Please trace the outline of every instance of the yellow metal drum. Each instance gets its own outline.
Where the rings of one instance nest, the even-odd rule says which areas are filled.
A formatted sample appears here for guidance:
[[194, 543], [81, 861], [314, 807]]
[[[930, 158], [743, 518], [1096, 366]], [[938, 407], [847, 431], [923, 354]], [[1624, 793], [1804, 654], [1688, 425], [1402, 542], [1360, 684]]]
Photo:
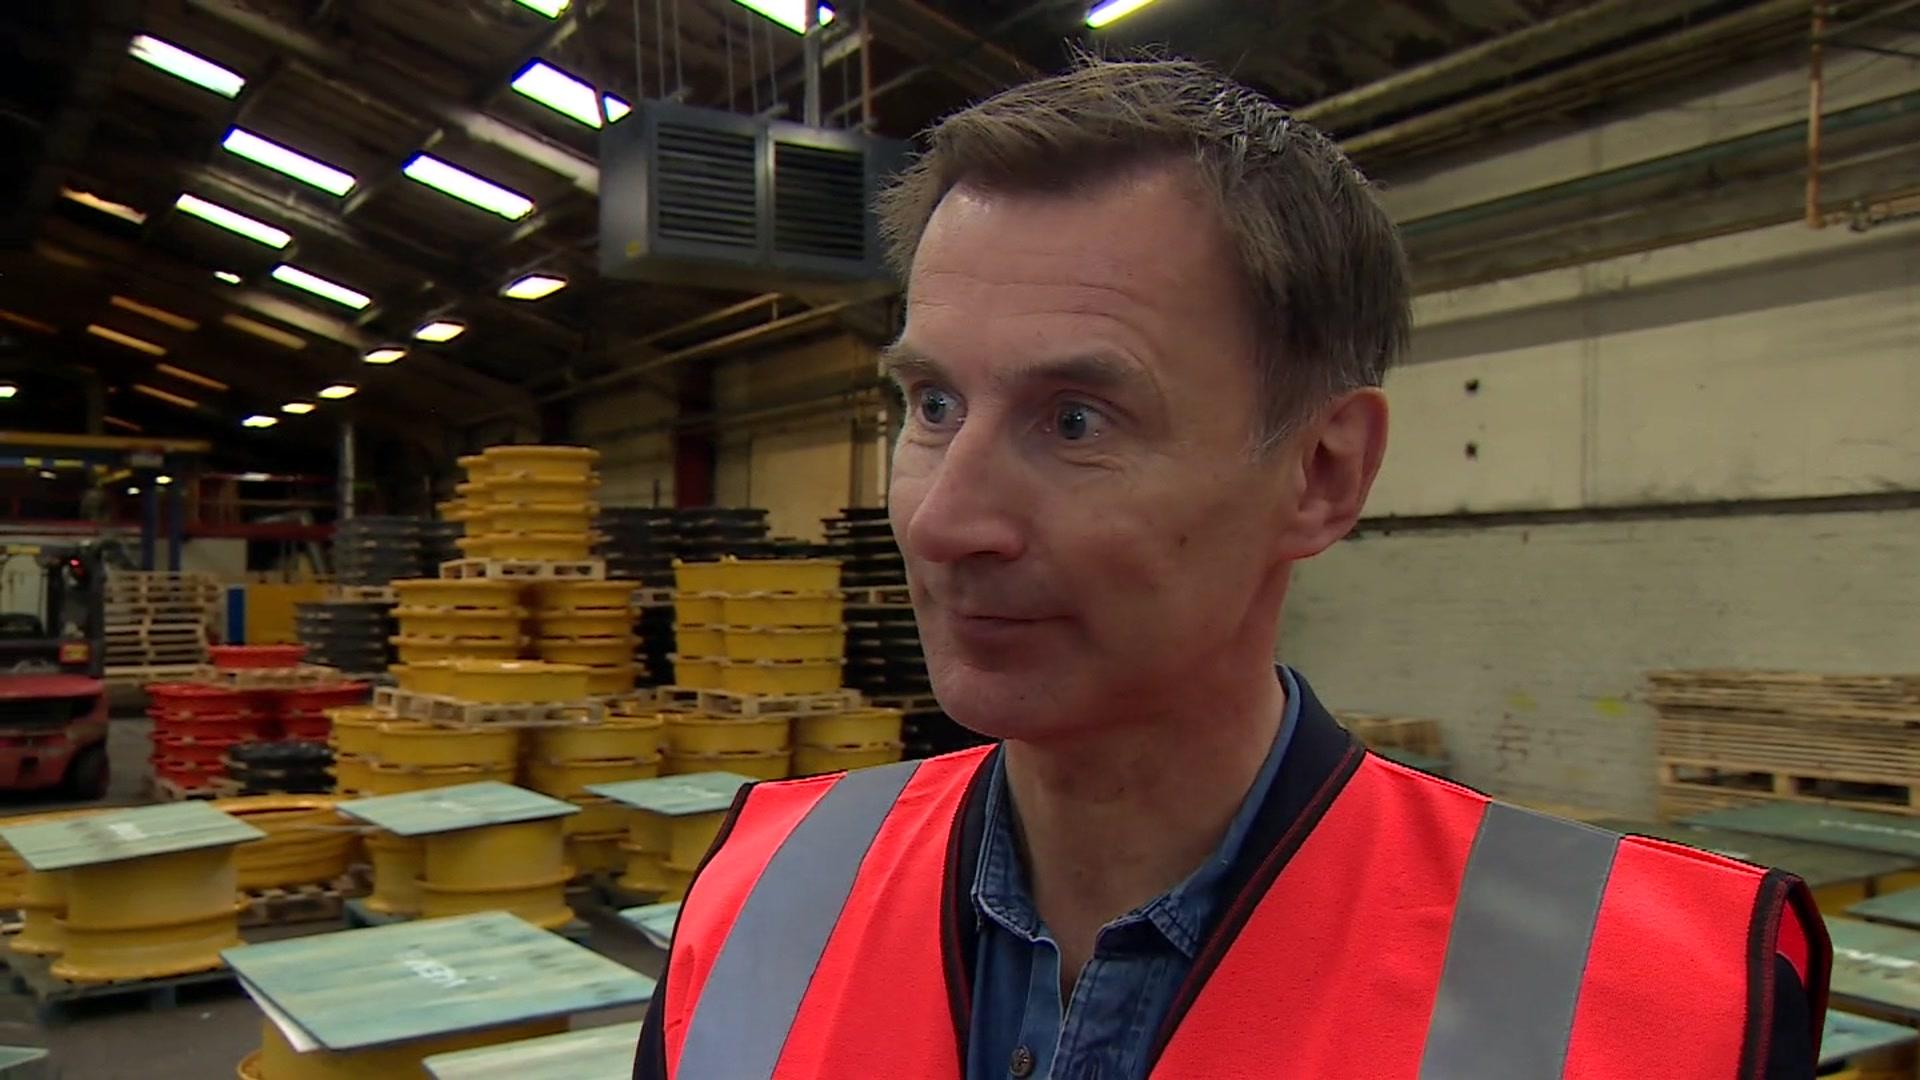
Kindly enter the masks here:
[[510, 611], [520, 608], [523, 586], [514, 581], [494, 579], [450, 579], [427, 578], [395, 581], [392, 585], [401, 604], [413, 607], [444, 608], [502, 611]]
[[524, 640], [506, 641], [487, 640], [455, 642], [445, 640], [397, 636], [389, 639], [396, 647], [399, 661], [408, 665], [441, 661], [452, 661], [465, 659], [506, 661], [516, 658], [525, 644]]
[[410, 916], [418, 914], [421, 906], [419, 882], [424, 860], [424, 845], [419, 839], [400, 837], [383, 829], [366, 835], [365, 844], [373, 870], [372, 893], [363, 903], [368, 909], [380, 914]]
[[342, 822], [334, 809], [336, 800], [326, 796], [292, 795], [264, 795], [215, 800], [214, 807], [266, 832], [265, 838], [239, 845], [234, 851], [238, 889], [249, 890], [300, 884], [329, 882], [347, 873], [359, 850], [358, 831]]
[[52, 970], [57, 977], [83, 983], [158, 977], [209, 969], [221, 965], [219, 950], [241, 944], [237, 924], [237, 877], [234, 848], [218, 846], [77, 867], [66, 872], [65, 950]]
[[627, 829], [633, 810], [613, 800], [595, 796], [581, 796], [568, 799], [580, 808], [579, 812], [563, 818], [563, 830], [568, 836], [602, 834]]
[[671, 848], [671, 835], [666, 817], [658, 814], [637, 811], [633, 811], [629, 821], [628, 843], [636, 850], [663, 856]]
[[[719, 658], [725, 656], [725, 628], [717, 626], [706, 626], [676, 623], [674, 627], [674, 646], [682, 656], [694, 658]], [[714, 676], [717, 680], [717, 668]]]
[[[464, 556], [471, 558], [487, 558], [492, 556], [493, 537], [489, 535], [471, 533], [456, 538], [455, 544]], [[481, 506], [470, 512], [469, 522], [472, 527], [484, 527], [486, 509]]]
[[794, 748], [792, 767], [794, 776], [806, 776], [871, 767], [901, 761], [903, 746], [899, 741], [869, 746], [827, 748], [801, 745]]
[[466, 640], [519, 641], [523, 635], [523, 622], [529, 614], [525, 609], [483, 610], [451, 609], [423, 607], [399, 607], [393, 610], [401, 635], [408, 637], [451, 638]]
[[638, 716], [615, 715], [598, 724], [532, 729], [530, 755], [536, 759], [561, 761], [576, 760], [642, 759], [655, 757], [661, 749], [665, 721], [657, 713]]
[[491, 780], [510, 783], [514, 777], [514, 768], [508, 767], [459, 766], [426, 767], [391, 765], [377, 761], [372, 766], [365, 792], [374, 795], [400, 794], [461, 784]]
[[656, 894], [667, 888], [668, 883], [663, 864], [663, 856], [660, 852], [643, 850], [628, 842], [620, 846], [626, 860], [625, 872], [615, 881], [619, 888], [633, 893]]
[[597, 506], [586, 502], [548, 502], [514, 503], [496, 501], [476, 516], [479, 527], [488, 533], [552, 533], [587, 534], [591, 529]]
[[679, 816], [668, 819], [669, 846], [666, 859], [668, 865], [692, 867], [698, 865], [711, 847], [727, 815], [725, 810], [709, 813]]
[[378, 726], [387, 718], [381, 710], [368, 706], [344, 706], [324, 710], [330, 722], [329, 743], [337, 755], [371, 756], [376, 738]]
[[569, 761], [529, 760], [526, 764], [527, 783], [532, 789], [559, 798], [585, 797], [587, 785], [635, 779], [649, 779], [659, 776], [660, 758], [618, 759], [599, 761]]
[[[714, 621], [730, 626], [832, 626], [842, 623], [843, 603], [840, 592], [822, 592], [726, 594], [721, 601], [721, 618]], [[680, 614], [683, 621], [697, 621]]]
[[421, 891], [423, 916], [434, 917], [503, 909], [551, 930], [573, 919], [564, 899], [564, 885], [574, 874], [564, 863], [563, 818], [459, 830], [426, 837]]
[[707, 754], [683, 753], [670, 750], [663, 756], [662, 775], [675, 775], [713, 771], [728, 771], [753, 779], [768, 780], [785, 778], [789, 775], [791, 756], [788, 750], [735, 753]]
[[723, 718], [690, 714], [670, 715], [666, 719], [667, 742], [671, 752], [680, 755], [708, 755], [725, 753], [782, 751], [789, 745], [789, 717]]
[[537, 661], [499, 661], [455, 660], [453, 664], [453, 688], [448, 693], [465, 701], [486, 703], [561, 702], [577, 701], [588, 697], [588, 669], [582, 666], [554, 664]]
[[295, 1050], [270, 1018], [263, 1023], [262, 1047], [239, 1064], [239, 1080], [417, 1080], [426, 1075], [424, 1060], [437, 1054], [494, 1045], [566, 1031], [568, 1018], [560, 1017], [509, 1026], [495, 1027], [344, 1052], [319, 1049], [303, 1053]]
[[628, 580], [572, 581], [543, 580], [533, 587], [533, 604], [538, 609], [574, 610], [589, 609], [630, 609], [634, 590], [634, 582]]
[[471, 766], [511, 772], [519, 758], [520, 732], [511, 728], [445, 728], [409, 722], [389, 722], [380, 728], [377, 757], [385, 765], [430, 768]]
[[354, 755], [336, 754], [331, 769], [335, 782], [335, 794], [351, 796], [371, 792], [374, 781], [374, 762], [371, 758]]
[[757, 592], [825, 592], [839, 589], [841, 581], [839, 561], [830, 559], [767, 560], [743, 560], [729, 557], [717, 562], [675, 562], [675, 587], [684, 592], [752, 593]]
[[494, 474], [494, 466], [482, 453], [459, 456], [455, 462], [463, 471], [468, 481], [484, 481]]
[[846, 632], [843, 627], [726, 627], [723, 632], [723, 656], [731, 660], [779, 660], [839, 660], [845, 653]]
[[536, 614], [535, 623], [538, 635], [543, 637], [610, 638], [630, 639], [633, 622], [632, 616], [626, 609], [585, 611], [562, 609], [541, 609]]
[[791, 661], [722, 661], [720, 665], [720, 688], [731, 692], [760, 694], [799, 694], [831, 692], [841, 686], [842, 667], [838, 659]]
[[674, 684], [680, 687], [691, 689], [721, 689], [721, 661], [717, 659], [705, 659], [693, 658], [683, 655], [677, 655], [672, 658], [674, 669]]
[[567, 637], [539, 637], [534, 640], [534, 650], [540, 659], [551, 662], [596, 666], [631, 666], [638, 640], [629, 634], [615, 637], [578, 639]]
[[625, 861], [620, 849], [626, 835], [622, 830], [598, 834], [582, 834], [566, 837], [568, 859], [577, 874], [600, 874], [621, 867]]
[[590, 695], [601, 696], [624, 694], [632, 690], [635, 684], [637, 668], [630, 663], [625, 665], [595, 666], [588, 668], [588, 691]]
[[864, 747], [899, 741], [902, 730], [902, 713], [896, 709], [864, 708], [846, 712], [822, 715], [797, 716], [793, 720], [793, 738], [796, 745], [829, 748], [859, 746]]
[[675, 866], [668, 862], [663, 861], [661, 867], [661, 876], [662, 886], [658, 894], [661, 902], [684, 900], [696, 868]]
[[489, 478], [521, 477], [587, 482], [591, 476], [593, 467], [601, 458], [599, 450], [583, 446], [502, 444], [484, 449], [482, 455]]
[[11, 951], [27, 955], [46, 956], [58, 955], [64, 949], [64, 929], [62, 919], [65, 909], [64, 877], [60, 872], [28, 872], [24, 875], [18, 905], [22, 919], [21, 929], [10, 940], [8, 946]]
[[716, 626], [722, 624], [724, 612], [724, 595], [717, 593], [693, 594], [682, 592], [675, 597], [674, 606], [676, 623], [691, 626]]

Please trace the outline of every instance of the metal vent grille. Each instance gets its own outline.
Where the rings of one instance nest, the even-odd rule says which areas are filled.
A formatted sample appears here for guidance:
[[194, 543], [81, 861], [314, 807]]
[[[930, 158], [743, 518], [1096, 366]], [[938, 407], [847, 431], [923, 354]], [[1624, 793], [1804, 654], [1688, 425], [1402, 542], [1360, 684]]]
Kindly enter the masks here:
[[866, 254], [865, 158], [861, 151], [807, 146], [776, 142], [774, 146], [774, 248], [777, 253], [859, 261]]
[[755, 139], [751, 133], [737, 133], [663, 120], [657, 130], [657, 198], [658, 230], [660, 237], [753, 249], [756, 238]]

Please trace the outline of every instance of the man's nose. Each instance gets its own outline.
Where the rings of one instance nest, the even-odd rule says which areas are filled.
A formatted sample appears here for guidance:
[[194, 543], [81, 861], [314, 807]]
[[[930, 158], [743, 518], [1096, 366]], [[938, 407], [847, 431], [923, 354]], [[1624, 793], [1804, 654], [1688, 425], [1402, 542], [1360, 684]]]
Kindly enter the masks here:
[[1024, 551], [1025, 518], [1018, 508], [1024, 487], [1018, 466], [1002, 438], [990, 423], [969, 420], [945, 447], [933, 469], [923, 495], [908, 522], [902, 542], [908, 556], [934, 563], [951, 563], [974, 557], [1014, 559]]

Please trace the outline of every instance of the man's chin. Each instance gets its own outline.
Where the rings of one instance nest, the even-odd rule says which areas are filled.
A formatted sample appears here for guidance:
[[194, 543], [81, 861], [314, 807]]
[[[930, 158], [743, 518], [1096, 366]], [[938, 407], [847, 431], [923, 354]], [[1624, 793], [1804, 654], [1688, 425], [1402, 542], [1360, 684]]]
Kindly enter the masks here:
[[933, 675], [933, 688], [944, 712], [957, 723], [978, 734], [992, 738], [1022, 740], [1043, 739], [1072, 725], [1069, 718], [1075, 713], [1057, 678], [1048, 679], [1037, 674], [969, 670]]

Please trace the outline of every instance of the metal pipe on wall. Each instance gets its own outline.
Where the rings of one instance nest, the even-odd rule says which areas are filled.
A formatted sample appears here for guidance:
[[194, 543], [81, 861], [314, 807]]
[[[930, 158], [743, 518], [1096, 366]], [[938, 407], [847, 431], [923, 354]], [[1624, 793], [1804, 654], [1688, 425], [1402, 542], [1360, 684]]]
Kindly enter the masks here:
[[1824, 82], [1823, 77], [1823, 37], [1825, 30], [1825, 8], [1821, 0], [1814, 0], [1812, 6], [1809, 51], [1809, 92], [1807, 134], [1807, 149], [1808, 159], [1805, 202], [1805, 218], [1809, 228], [1824, 229], [1825, 219], [1820, 209], [1821, 154], [1821, 136]]
[[804, 123], [811, 127], [818, 127], [821, 123], [821, 45], [818, 0], [805, 0], [803, 43], [804, 88], [803, 109]]
[[356, 454], [354, 423], [350, 420], [343, 420], [340, 425], [339, 441], [338, 488], [337, 521], [344, 522], [350, 520], [355, 516]]

